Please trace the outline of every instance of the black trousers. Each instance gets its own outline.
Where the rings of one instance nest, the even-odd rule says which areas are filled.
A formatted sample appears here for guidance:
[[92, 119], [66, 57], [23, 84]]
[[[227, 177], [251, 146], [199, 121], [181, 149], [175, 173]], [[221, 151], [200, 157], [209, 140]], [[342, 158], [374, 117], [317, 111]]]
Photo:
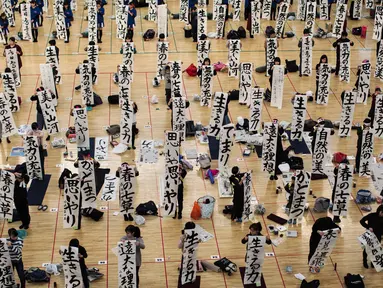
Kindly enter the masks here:
[[26, 199], [25, 200], [19, 201], [15, 201], [15, 205], [16, 209], [19, 214], [22, 224], [24, 227], [29, 226], [31, 218], [30, 216], [28, 203]]
[[139, 287], [139, 272], [140, 266], [136, 266], [136, 278], [137, 288]]
[[18, 261], [12, 261], [12, 264], [13, 270], [16, 268], [17, 273], [20, 280], [20, 284], [21, 284], [20, 288], [25, 288], [26, 283], [24, 271], [24, 266], [22, 260], [22, 259]]
[[135, 136], [136, 132], [135, 134], [136, 128], [136, 124], [135, 122], [132, 126], [132, 147], [134, 147], [135, 141]]
[[272, 7], [271, 9], [270, 20], [276, 20], [276, 7], [274, 8]]
[[178, 189], [177, 198], [178, 204], [178, 208], [176, 208], [176, 213], [178, 213], [178, 215], [182, 215], [183, 207], [183, 187], [182, 189]]
[[335, 75], [339, 75], [340, 65], [340, 57], [337, 52], [336, 57], [336, 68]]
[[82, 278], [83, 280], [84, 288], [89, 288], [90, 286], [88, 277], [88, 273], [86, 269], [81, 269]]
[[316, 88], [315, 97], [315, 101], [317, 101], [318, 95], [319, 81], [316, 81]]

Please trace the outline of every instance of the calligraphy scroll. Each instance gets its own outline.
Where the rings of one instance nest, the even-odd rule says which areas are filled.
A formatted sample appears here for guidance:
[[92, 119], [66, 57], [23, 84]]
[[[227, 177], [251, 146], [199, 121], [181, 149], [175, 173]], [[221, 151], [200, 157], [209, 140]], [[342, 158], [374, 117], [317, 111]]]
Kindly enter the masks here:
[[120, 5], [116, 6], [116, 20], [117, 38], [120, 39], [125, 39], [127, 31], [127, 19], [128, 15], [127, 10], [127, 6], [123, 5]]
[[26, 160], [27, 172], [28, 176], [32, 179], [36, 179], [41, 180], [43, 179], [43, 175], [42, 166], [38, 141], [37, 136], [24, 136], [24, 153]]
[[95, 168], [93, 160], [78, 160], [78, 168], [79, 176], [81, 183], [81, 189], [80, 189], [82, 197], [82, 208], [86, 208], [90, 207], [95, 208], [96, 206], [96, 195], [97, 195], [95, 179]]
[[0, 238], [0, 257], [1, 269], [2, 271], [0, 275], [0, 284], [1, 282], [4, 288], [9, 287], [9, 288], [18, 286], [16, 284], [16, 283], [13, 272], [13, 266], [11, 260], [6, 238]]
[[132, 129], [133, 123], [133, 102], [127, 99], [123, 98], [122, 97], [121, 108], [120, 129], [120, 139], [121, 143], [130, 146], [132, 141], [133, 133]]
[[331, 130], [330, 128], [318, 128], [315, 133], [316, 133], [314, 151], [313, 150], [312, 169], [312, 174], [324, 174], [326, 156], [328, 152], [328, 138], [330, 134]]
[[292, 122], [291, 131], [291, 136], [290, 140], [297, 140], [302, 141], [304, 128], [304, 123], [306, 118], [306, 114], [307, 96], [305, 95], [295, 95], [294, 99], [293, 108]]
[[56, 75], [54, 75], [56, 85], [57, 84], [61, 84], [62, 82], [62, 80], [60, 68], [57, 56], [55, 47], [53, 46], [48, 46], [46, 49], [45, 55], [46, 57], [46, 64], [48, 64], [53, 68], [51, 69], [57, 71]]
[[262, 10], [262, 19], [265, 19], [270, 20], [271, 14], [271, 12], [272, 0], [265, 0], [263, 1]]
[[233, 6], [232, 6], [234, 11], [233, 12], [233, 21], [240, 21], [241, 4], [243, 2], [240, 0], [233, 0]]
[[337, 3], [336, 15], [333, 27], [333, 31], [332, 32], [335, 37], [336, 35], [336, 38], [340, 38], [343, 30], [344, 22], [346, 18], [347, 8], [347, 4], [339, 3]]
[[369, 230], [366, 230], [363, 234], [358, 237], [359, 242], [364, 246], [368, 258], [377, 272], [381, 272], [383, 269], [383, 265], [382, 261], [383, 257], [383, 249], [381, 245], [380, 241], [375, 234], [375, 233]]
[[271, 97], [271, 107], [278, 107], [278, 109], [282, 109], [283, 97], [284, 77], [285, 67], [282, 65], [274, 65], [274, 67], [272, 73], [273, 73]]
[[337, 182], [332, 212], [334, 216], [347, 216], [348, 210], [348, 205], [351, 193], [353, 180], [353, 166], [342, 163], [338, 167]]
[[78, 229], [80, 218], [80, 213], [81, 205], [80, 201], [81, 197], [80, 186], [80, 181], [78, 177], [73, 178], [66, 178], [64, 188], [64, 208], [63, 206], [64, 211], [63, 224], [63, 228], [71, 228]]
[[130, 68], [130, 66], [124, 64], [119, 66], [119, 81], [118, 85], [119, 87], [119, 101], [120, 107], [123, 102], [124, 101], [128, 101], [131, 97], [131, 78], [132, 72]]
[[206, 8], [198, 8], [197, 13], [198, 26], [197, 29], [198, 40], [200, 40], [201, 35], [203, 34], [207, 35], [207, 13]]
[[15, 26], [15, 19], [13, 13], [12, 7], [12, 3], [11, 0], [3, 0], [2, 3], [2, 8], [3, 12], [6, 14], [6, 19], [8, 19], [9, 24], [11, 27]]
[[319, 2], [319, 6], [320, 20], [328, 20], [329, 18], [329, 17], [328, 0], [320, 0]]
[[[12, 221], [13, 215], [14, 194], [15, 186], [15, 175], [12, 173], [8, 171], [4, 170], [0, 170], [0, 219], [4, 219]], [[17, 185], [21, 185], [18, 182]]]
[[276, 56], [277, 58], [277, 39], [275, 38], [267, 38], [266, 41], [266, 76], [271, 76], [267, 73], [274, 64], [274, 60]]
[[264, 124], [263, 137], [262, 160], [262, 171], [266, 171], [270, 174], [274, 174], [276, 167], [276, 158], [278, 126], [278, 124], [269, 122], [265, 123]]
[[7, 67], [11, 69], [15, 82], [17, 88], [21, 86], [21, 81], [20, 74], [19, 65], [16, 48], [12, 48], [8, 49], [5, 49], [5, 51]]
[[207, 3], [206, 4], [206, 0], [198, 0], [198, 6], [201, 7], [205, 7]]
[[330, 255], [332, 251], [335, 246], [339, 233], [339, 229], [338, 228], [330, 230], [322, 231], [324, 234], [321, 238], [321, 239], [317, 247], [315, 252], [309, 261], [309, 266], [314, 267], [320, 267], [324, 266], [325, 262], [325, 261]]
[[103, 161], [108, 159], [108, 137], [96, 137], [95, 142], [95, 154], [94, 158], [98, 161]]
[[244, 285], [252, 285], [261, 286], [262, 272], [262, 267], [264, 262], [264, 258], [265, 254], [264, 247], [266, 240], [266, 236], [257, 236], [249, 235], [248, 238], [247, 248], [246, 255], [246, 264], [244, 276]]
[[362, 0], [355, 0], [354, 3], [353, 15], [352, 15], [354, 20], [355, 19], [359, 20], [361, 18], [362, 10]]
[[136, 240], [126, 240], [126, 241], [118, 243], [118, 288], [124, 288], [137, 287], [136, 270]]
[[82, 63], [84, 64], [80, 64], [80, 78], [81, 88], [82, 100], [82, 104], [90, 106], [94, 104], [93, 89], [92, 85], [93, 81], [92, 76], [92, 64], [90, 63]]
[[88, 6], [88, 40], [89, 42], [92, 41], [96, 43], [97, 41], [97, 12], [96, 1], [92, 0], [87, 0]]
[[[73, 11], [77, 11], [77, 0], [72, 0], [70, 3], [71, 8]], [[47, 7], [47, 5], [44, 6]], [[49, 0], [45, 0], [47, 1]]]
[[55, 0], [54, 3], [53, 11], [54, 11], [55, 22], [57, 34], [57, 38], [60, 39], [67, 40], [67, 30], [65, 22], [64, 7], [64, 1], [62, 0]]
[[211, 65], [206, 65], [202, 66], [202, 83], [201, 90], [200, 105], [202, 106], [206, 106], [210, 107], [211, 106], [211, 102], [213, 90], [213, 85], [214, 67]]
[[383, 94], [377, 94], [376, 97], [375, 109], [374, 122], [373, 126], [375, 131], [375, 137], [381, 138], [382, 140], [383, 136]]
[[[227, 8], [226, 5], [218, 5], [216, 14], [217, 15], [216, 20], [216, 36], [217, 38], [221, 38], [225, 37], [224, 32], [225, 23], [226, 11]], [[219, 1], [221, 0], [217, 0]]]
[[252, 84], [253, 76], [252, 78], [253, 65], [254, 64], [250, 63], [245, 62], [247, 63], [241, 63], [240, 66], [240, 73], [239, 94], [239, 103], [242, 104], [250, 105], [251, 101]]
[[312, 37], [310, 36], [303, 36], [302, 39], [301, 58], [301, 62], [300, 73], [303, 75], [311, 76], [312, 72]]
[[[348, 83], [350, 82], [350, 43], [348, 42], [346, 43], [340, 43], [340, 63], [339, 76], [341, 81], [344, 81]], [[343, 4], [338, 4], [341, 5]]]
[[370, 176], [371, 172], [371, 168], [373, 156], [374, 136], [374, 128], [369, 128], [371, 129], [363, 130], [362, 142], [361, 151], [360, 162], [359, 167], [355, 167], [360, 170], [359, 171], [359, 177], [368, 176]]
[[261, 9], [261, 5], [260, 1], [252, 1], [250, 2], [251, 4], [250, 11], [251, 13], [249, 17], [251, 17], [251, 35], [259, 35], [261, 31], [260, 27]]
[[157, 78], [163, 80], [164, 78], [162, 71], [164, 69], [168, 62], [169, 43], [167, 42], [158, 42], [157, 45]]
[[230, 123], [231, 124], [223, 125], [220, 134], [219, 150], [218, 167], [219, 171], [224, 171], [228, 166], [230, 155], [232, 150], [233, 142], [233, 138], [235, 130], [234, 124]]
[[289, 213], [289, 219], [295, 221], [300, 221], [303, 217], [303, 215], [305, 210], [305, 206], [307, 202], [307, 197], [309, 189], [310, 183], [310, 173], [300, 170], [296, 170], [294, 189], [291, 193], [293, 193], [293, 197]]
[[82, 149], [89, 150], [90, 148], [89, 132], [87, 114], [86, 108], [75, 108], [77, 109], [73, 109], [73, 114], [75, 118], [75, 127], [76, 137], [77, 147]]
[[61, 246], [60, 248], [65, 282], [65, 287], [83, 287], [83, 280], [82, 276], [80, 263], [79, 258], [79, 251], [77, 247], [69, 247]]
[[221, 4], [222, 4], [222, 0], [213, 0], [213, 16], [212, 20], [217, 21], [218, 17], [219, 9], [218, 9]]
[[306, 1], [304, 0], [298, 0], [298, 5], [296, 17], [297, 20], [301, 20], [301, 21], [305, 20], [306, 6]]
[[317, 97], [316, 103], [319, 104], [327, 105], [328, 103], [330, 87], [331, 73], [331, 67], [326, 63], [322, 63], [320, 64], [319, 73], [319, 79]]
[[375, 20], [374, 24], [373, 31], [372, 39], [375, 40], [380, 41], [382, 37], [383, 18], [383, 6], [377, 6], [375, 10]]
[[116, 199], [116, 195], [119, 185], [119, 178], [116, 176], [112, 174], [106, 174], [105, 177], [104, 182], [101, 199], [99, 200], [104, 201], [113, 201]]
[[216, 137], [219, 135], [221, 128], [223, 124], [224, 116], [227, 104], [228, 93], [218, 92], [216, 92], [215, 95], [213, 105], [211, 111], [210, 123], [208, 131], [208, 135], [211, 136]]
[[155, 0], [149, 0], [148, 17], [148, 21], [151, 21], [156, 22], [157, 20], [157, 1]]
[[16, 86], [12, 73], [1, 73], [2, 83], [4, 94], [6, 101], [6, 102], [9, 106], [11, 112], [15, 112], [19, 111], [20, 107], [19, 104], [17, 91]]
[[158, 12], [157, 18], [158, 16], [157, 23], [157, 30], [158, 35], [163, 34], [164, 34], [166, 38], [168, 36], [167, 27], [168, 26], [167, 19], [167, 4], [157, 5], [157, 14]]
[[287, 2], [281, 2], [279, 8], [278, 19], [277, 17], [276, 24], [276, 30], [275, 28], [277, 38], [281, 38], [283, 33], [285, 24], [287, 20], [287, 16], [289, 9], [289, 3]]
[[180, 4], [179, 21], [182, 22], [183, 22], [187, 24], [189, 23], [188, 15], [189, 13], [189, 5], [188, 0], [180, 0]]
[[172, 93], [171, 97], [174, 97], [176, 94], [179, 98], [180, 95], [182, 95], [182, 70], [181, 65], [182, 65], [181, 61], [173, 61], [171, 65], [171, 87]]
[[184, 141], [186, 136], [186, 116], [185, 112], [186, 108], [186, 98], [182, 97], [175, 97], [173, 98], [172, 107], [172, 116], [173, 122], [172, 120], [173, 127], [172, 127], [174, 132], [178, 132], [180, 136], [180, 141]]
[[240, 58], [241, 42], [240, 40], [229, 40], [228, 62], [229, 69], [228, 70], [228, 76], [231, 77], [236, 77], [236, 79], [239, 75]]
[[40, 70], [42, 86], [43, 86], [45, 90], [55, 95], [55, 98], [51, 100], [54, 106], [57, 106], [57, 99], [58, 95], [56, 93], [56, 86], [52, 68], [51, 64], [40, 64]]
[[158, 160], [158, 151], [159, 150], [155, 149], [154, 142], [153, 140], [141, 140], [140, 151], [140, 162], [143, 163], [151, 163], [149, 164], [156, 163]]
[[10, 109], [9, 101], [8, 101], [3, 93], [0, 93], [0, 120], [2, 129], [0, 137], [3, 138], [11, 136], [17, 133], [17, 129], [12, 113]]
[[378, 53], [376, 59], [376, 65], [375, 72], [374, 76], [382, 81], [383, 79], [383, 45], [379, 45]]
[[126, 43], [123, 43], [123, 59], [122, 63], [123, 65], [127, 65], [130, 71], [130, 77], [132, 81], [133, 79], [134, 61], [134, 43], [130, 42]]
[[210, 41], [208, 40], [199, 40], [197, 45], [198, 63], [198, 67], [201, 67], [203, 64], [205, 59], [208, 58], [209, 58], [210, 46]]
[[179, 183], [179, 133], [170, 131], [166, 132], [165, 145], [165, 173], [164, 177], [165, 181], [164, 194], [163, 199], [165, 211], [164, 212], [166, 216], [173, 216], [176, 210], [177, 200], [178, 187]]
[[373, 9], [375, 8], [374, 1], [375, 0], [366, 0], [365, 3], [365, 8], [368, 9]]
[[312, 36], [315, 22], [317, 6], [316, 8], [316, 0], [312, 1], [312, 0], [311, 1], [307, 1], [306, 6], [306, 16], [305, 29], [309, 29], [310, 31], [310, 36]]
[[97, 84], [98, 77], [98, 73], [99, 69], [98, 70], [99, 54], [99, 49], [98, 45], [88, 45], [87, 48], [87, 52], [88, 60], [90, 64], [90, 66], [95, 68], [95, 74], [91, 76], [93, 77], [92, 82], [96, 84]]
[[187, 283], [192, 283], [195, 281], [197, 272], [197, 265], [196, 260], [197, 256], [198, 244], [200, 240], [199, 234], [196, 228], [192, 229], [185, 229], [184, 232], [185, 238], [183, 246], [182, 268], [181, 273], [181, 285], [185, 285]]
[[263, 101], [264, 88], [252, 88], [251, 98], [250, 111], [250, 113], [249, 132], [260, 132], [261, 128], [262, 111]]
[[135, 175], [134, 166], [126, 165], [122, 165], [120, 171], [119, 192], [120, 190], [119, 196], [120, 212], [125, 215], [134, 214], [134, 202], [136, 191], [136, 180]]
[[45, 125], [49, 135], [54, 135], [60, 133], [58, 118], [57, 119], [56, 111], [53, 100], [52, 95], [49, 91], [45, 90], [41, 91], [38, 91], [37, 94], [41, 108], [44, 120]]
[[371, 65], [368, 61], [368, 63], [362, 63], [360, 66], [360, 72], [358, 84], [358, 89], [356, 103], [364, 103], [364, 105], [367, 105], [367, 99], [369, 95], [370, 88], [371, 72]]
[[251, 173], [247, 172], [245, 175], [245, 180], [243, 181], [244, 191], [244, 203], [242, 217], [242, 222], [245, 223], [248, 221], [252, 220], [253, 215], [254, 211], [253, 211], [251, 203], [252, 193], [252, 177]]
[[350, 136], [351, 132], [351, 129], [353, 125], [353, 120], [356, 101], [356, 93], [358, 92], [350, 91], [345, 91], [342, 107], [341, 118], [338, 133], [339, 136], [342, 137]]
[[29, 3], [24, 3], [19, 5], [21, 14], [22, 30], [22, 39], [32, 41], [32, 36], [31, 17], [31, 7]]

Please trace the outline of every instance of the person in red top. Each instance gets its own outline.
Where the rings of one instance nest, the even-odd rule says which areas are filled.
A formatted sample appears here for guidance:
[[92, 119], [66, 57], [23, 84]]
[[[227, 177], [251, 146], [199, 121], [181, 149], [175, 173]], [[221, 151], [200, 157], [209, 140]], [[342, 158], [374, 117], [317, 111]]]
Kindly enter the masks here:
[[[22, 64], [21, 57], [23, 54], [23, 52], [20, 46], [16, 44], [16, 42], [15, 37], [10, 37], [9, 40], [9, 44], [5, 46], [5, 49], [3, 53], [4, 58], [6, 55], [5, 50], [8, 49], [16, 48], [19, 67], [19, 70], [21, 70]], [[21, 76], [21, 71], [20, 73], [20, 78]]]

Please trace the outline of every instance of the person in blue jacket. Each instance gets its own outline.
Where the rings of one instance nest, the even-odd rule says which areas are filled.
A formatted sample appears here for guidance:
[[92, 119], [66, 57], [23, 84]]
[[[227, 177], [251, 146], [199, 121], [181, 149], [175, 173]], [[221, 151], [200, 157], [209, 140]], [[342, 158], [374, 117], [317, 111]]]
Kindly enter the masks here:
[[69, 2], [64, 2], [64, 13], [65, 21], [66, 33], [67, 37], [64, 42], [65, 43], [69, 43], [70, 33], [71, 22], [73, 19], [73, 13], [70, 7], [70, 6]]
[[32, 0], [30, 3], [31, 7], [30, 10], [31, 16], [31, 20], [32, 32], [33, 42], [38, 42], [38, 35], [39, 19], [41, 12], [40, 8], [39, 8], [34, 0]]
[[[11, 3], [11, 8], [13, 13], [13, 17], [15, 20], [16, 22], [15, 13], [15, 8], [18, 3], [18, 0], [12, 0], [10, 1]], [[11, 25], [11, 27], [15, 27], [15, 25]]]
[[134, 35], [135, 18], [137, 14], [137, 12], [135, 8], [135, 6], [133, 2], [130, 2], [129, 4], [127, 22], [127, 29], [128, 29], [127, 34], [132, 40]]
[[43, 13], [44, 1], [42, 0], [36, 0], [37, 5], [40, 9], [41, 14], [40, 12], [39, 22], [39, 26], [42, 27], [43, 25]]
[[103, 7], [101, 6], [101, 2], [98, 1], [97, 4], [97, 43], [102, 43], [102, 30], [104, 26], [104, 17], [105, 11]]
[[197, 1], [198, 0], [189, 0], [188, 3], [188, 19], [189, 23], [190, 23], [192, 19], [191, 15], [192, 17], [192, 8], [195, 7], [196, 7]]
[[5, 13], [2, 13], [0, 16], [0, 28], [3, 34], [5, 41], [4, 45], [7, 45], [8, 43], [8, 35], [9, 31], [8, 29], [9, 23]]

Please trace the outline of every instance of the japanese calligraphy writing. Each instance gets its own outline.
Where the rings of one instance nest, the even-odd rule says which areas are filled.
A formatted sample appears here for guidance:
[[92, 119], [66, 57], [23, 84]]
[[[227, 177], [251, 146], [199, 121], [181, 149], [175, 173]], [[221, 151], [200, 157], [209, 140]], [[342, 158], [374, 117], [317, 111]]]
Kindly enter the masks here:
[[46, 91], [52, 94], [55, 94], [55, 98], [51, 100], [54, 106], [57, 106], [57, 101], [56, 86], [52, 68], [51, 64], [40, 64], [40, 69], [41, 79], [42, 85]]
[[186, 132], [186, 117], [185, 113], [186, 105], [186, 99], [183, 97], [174, 97], [173, 100], [172, 104], [173, 124], [173, 130], [174, 132], [178, 132], [180, 136], [180, 141], [184, 141], [185, 140]]
[[36, 136], [24, 136], [24, 154], [26, 159], [26, 163], [28, 176], [32, 179], [37, 179], [42, 180], [43, 176], [42, 173], [42, 169], [38, 140]]
[[185, 236], [183, 251], [182, 264], [181, 284], [183, 285], [187, 283], [191, 283], [195, 281], [197, 272], [196, 258], [197, 256], [198, 244], [200, 240], [199, 234], [196, 228], [194, 229], [188, 229], [184, 230]]
[[119, 178], [112, 174], [106, 174], [105, 177], [102, 193], [101, 200], [104, 201], [114, 201], [116, 198], [117, 188], [118, 190], [119, 184]]
[[316, 13], [316, 2], [315, 0], [313, 1], [307, 1], [306, 6], [306, 16], [305, 29], [309, 29], [310, 31], [310, 36], [314, 35], [313, 34], [313, 28], [315, 23]]
[[294, 189], [291, 193], [293, 193], [293, 198], [290, 209], [289, 214], [289, 218], [296, 221], [300, 221], [303, 217], [304, 212], [307, 201], [307, 197], [309, 189], [310, 183], [310, 173], [301, 170], [297, 170], [295, 177], [296, 178], [295, 182]]
[[107, 160], [108, 158], [108, 137], [96, 137], [95, 142], [95, 159], [99, 161]]
[[277, 56], [277, 39], [275, 38], [267, 38], [266, 41], [266, 76], [271, 76], [267, 74], [269, 73], [268, 72], [274, 63], [275, 56], [276, 58]]
[[213, 85], [214, 67], [211, 65], [206, 65], [202, 66], [202, 81], [201, 92], [200, 105], [203, 106], [211, 106], [211, 102], [213, 90]]
[[319, 72], [319, 76], [318, 91], [316, 103], [318, 104], [322, 104], [327, 105], [328, 103], [330, 87], [331, 74], [331, 70], [330, 66], [326, 63], [321, 63], [320, 65]]
[[182, 74], [181, 61], [173, 61], [171, 65], [171, 89], [172, 95], [170, 96], [174, 97], [176, 95], [182, 95]]
[[179, 20], [180, 22], [189, 23], [188, 17], [189, 11], [188, 0], [180, 0], [180, 7]]
[[158, 151], [154, 146], [154, 141], [152, 140], [141, 140], [140, 151], [140, 162], [143, 163], [156, 163], [158, 160]]
[[281, 2], [279, 7], [279, 11], [277, 20], [276, 21], [276, 30], [275, 28], [276, 33], [276, 37], [279, 38], [283, 36], [284, 27], [287, 20], [287, 16], [289, 8], [289, 2]]
[[158, 42], [157, 45], [157, 77], [160, 79], [164, 79], [164, 77], [162, 73], [162, 69], [165, 69], [166, 64], [167, 66], [168, 61], [169, 43], [167, 42]]
[[198, 19], [197, 17], [198, 23], [197, 31], [198, 39], [200, 39], [200, 36], [203, 34], [207, 35], [207, 13], [206, 8], [198, 8], [197, 13]]
[[95, 69], [95, 74], [91, 76], [94, 78], [92, 79], [93, 83], [97, 84], [98, 74], [99, 51], [99, 49], [98, 45], [88, 45], [87, 48], [87, 52], [88, 60], [90, 64], [90, 67], [94, 67]]
[[19, 63], [17, 55], [17, 51], [16, 48], [11, 48], [5, 50], [6, 57], [7, 67], [11, 69], [15, 81], [16, 87], [22, 86], [21, 85], [20, 73], [19, 66], [20, 68]]
[[323, 231], [324, 235], [322, 236], [314, 254], [309, 261], [309, 266], [314, 267], [320, 267], [324, 266], [325, 262], [325, 261], [330, 255], [332, 251], [335, 246], [339, 233], [339, 229], [335, 229]]
[[130, 77], [132, 81], [133, 79], [134, 60], [134, 43], [130, 42], [123, 44], [123, 59], [122, 63], [123, 65], [127, 65], [130, 71]]
[[264, 247], [266, 240], [266, 236], [257, 236], [249, 235], [248, 238], [247, 248], [246, 255], [246, 264], [244, 278], [244, 284], [247, 285], [255, 284], [257, 286], [261, 286], [262, 268], [264, 261], [264, 257], [265, 253], [264, 251]]
[[353, 124], [353, 120], [355, 107], [356, 99], [356, 93], [358, 92], [350, 91], [345, 91], [342, 107], [341, 118], [338, 133], [338, 135], [342, 137], [349, 136], [351, 132], [351, 128]]
[[207, 58], [209, 58], [210, 46], [210, 41], [208, 40], [199, 40], [197, 45], [198, 63], [198, 67], [200, 67], [203, 65], [203, 61]]
[[168, 34], [167, 29], [168, 24], [167, 21], [167, 5], [165, 4], [161, 5], [158, 5], [157, 8], [158, 9], [157, 12], [158, 13], [157, 17], [158, 17], [157, 21], [157, 25], [158, 29], [157, 30], [158, 35], [163, 34], [164, 34], [166, 38]]
[[306, 116], [307, 95], [295, 95], [294, 99], [293, 110], [292, 120], [291, 133], [291, 140], [302, 140], [303, 136], [304, 123]]
[[266, 19], [270, 20], [271, 12], [272, 0], [265, 0], [263, 1], [262, 12], [262, 19]]
[[233, 21], [240, 21], [241, 4], [243, 2], [240, 0], [233, 0], [233, 10], [234, 8], [233, 15]]
[[10, 0], [3, 0], [2, 3], [2, 9], [6, 15], [6, 17], [8, 20], [9, 24], [11, 27], [15, 25], [15, 19], [13, 14], [12, 5]]
[[251, 5], [250, 9], [251, 13], [251, 35], [256, 35], [260, 34], [260, 28], [261, 6], [261, 2], [259, 1], [250, 1]]
[[306, 1], [304, 0], [298, 0], [298, 5], [296, 17], [297, 20], [305, 20], [306, 6]]
[[64, 189], [64, 207], [63, 228], [72, 228], [77, 229], [79, 225], [79, 221], [81, 205], [80, 201], [81, 199], [80, 185], [80, 181], [78, 177], [73, 178], [66, 178], [64, 184], [65, 182]]
[[379, 80], [383, 80], [383, 45], [379, 45], [378, 53], [376, 59], [376, 65], [374, 77], [375, 75], [375, 77], [381, 79]]
[[320, 20], [328, 20], [329, 17], [328, 0], [320, 0], [319, 2], [319, 6]]
[[97, 41], [97, 12], [96, 1], [92, 0], [87, 0], [88, 6], [88, 40], [89, 42], [92, 41], [96, 43]]
[[19, 111], [20, 107], [19, 105], [17, 93], [16, 86], [12, 73], [2, 73], [1, 76], [2, 80], [2, 84], [4, 91], [4, 95], [11, 111], [11, 112], [15, 112]]
[[120, 207], [120, 212], [126, 215], [134, 213], [134, 201], [136, 190], [136, 181], [134, 167], [129, 165], [125, 164], [121, 166], [120, 173], [119, 193], [120, 197], [119, 199]]
[[1, 128], [2, 128], [0, 137], [3, 138], [11, 136], [17, 133], [17, 128], [15, 124], [13, 116], [10, 109], [10, 105], [5, 96], [3, 93], [0, 93], [0, 116]]
[[276, 123], [266, 122], [268, 123], [264, 123], [263, 137], [262, 160], [262, 171], [266, 171], [270, 174], [274, 173], [276, 166], [275, 168], [276, 162], [276, 151], [278, 127]]
[[273, 76], [272, 82], [271, 107], [278, 107], [278, 109], [282, 109], [283, 97], [284, 77], [284, 73], [285, 67], [282, 65], [274, 65], [273, 72], [272, 70]]
[[150, 21], [156, 22], [157, 20], [157, 1], [155, 0], [149, 0], [148, 18], [149, 22]]
[[383, 94], [380, 94], [376, 96], [375, 110], [374, 121], [374, 123], [375, 137], [382, 138], [383, 138]]
[[123, 102], [123, 101], [127, 101], [130, 99], [131, 95], [131, 82], [132, 82], [131, 78], [132, 74], [133, 74], [131, 69], [130, 68], [131, 66], [123, 64], [124, 65], [120, 65], [119, 70], [119, 101], [120, 107]]
[[0, 282], [3, 288], [11, 288], [16, 286], [16, 282], [14, 278], [13, 269], [7, 244], [7, 242], [6, 238], [0, 238]]
[[301, 57], [301, 66], [302, 64], [301, 70], [301, 74], [311, 76], [312, 72], [312, 37], [310, 36], [303, 36], [302, 38]]
[[222, 0], [213, 0], [213, 20], [217, 21], [219, 11], [217, 10], [219, 10], [218, 7], [219, 6], [222, 4]]
[[383, 6], [377, 6], [375, 10], [375, 20], [374, 24], [373, 31], [372, 39], [375, 40], [380, 41], [382, 37], [383, 18]]
[[78, 168], [79, 176], [81, 183], [82, 206], [82, 208], [86, 208], [90, 207], [95, 208], [96, 206], [96, 194], [95, 171], [94, 160], [78, 160], [79, 166]]
[[130, 288], [137, 287], [136, 270], [136, 240], [126, 240], [126, 241], [118, 243], [118, 288]]
[[22, 34], [23, 40], [32, 40], [32, 36], [31, 17], [31, 8], [29, 3], [19, 4], [21, 13], [22, 30]]
[[374, 128], [369, 128], [371, 129], [363, 130], [363, 134], [361, 152], [359, 168], [359, 175], [360, 177], [365, 176], [370, 176], [371, 172], [371, 166], [373, 157], [374, 135]]
[[55, 0], [53, 4], [54, 5], [53, 9], [54, 13], [55, 22], [57, 34], [57, 38], [66, 40], [67, 38], [67, 34], [65, 22], [64, 7], [63, 8], [64, 2], [63, 0]]
[[251, 97], [252, 88], [252, 84], [253, 76], [252, 78], [253, 65], [254, 64], [250, 63], [245, 62], [247, 63], [241, 63], [240, 66], [240, 73], [239, 94], [239, 103], [250, 105], [251, 101], [250, 97]]
[[69, 247], [61, 246], [60, 248], [62, 259], [65, 283], [65, 287], [78, 288], [83, 287], [83, 282], [80, 265], [78, 247]]
[[251, 99], [250, 112], [249, 131], [252, 132], [259, 132], [261, 128], [262, 111], [263, 101], [264, 88], [252, 88]]
[[128, 18], [127, 6], [123, 5], [120, 5], [116, 6], [116, 18], [117, 38], [120, 39], [125, 39], [125, 38], [127, 31], [127, 16]]
[[92, 82], [93, 81], [92, 76], [92, 64], [90, 63], [82, 63], [84, 64], [80, 64], [80, 78], [81, 88], [82, 100], [82, 104], [89, 105], [93, 105], [94, 103], [93, 91]]
[[328, 151], [328, 138], [330, 134], [330, 128], [318, 128], [315, 133], [316, 133], [315, 144], [313, 153], [312, 166], [312, 174], [324, 174], [324, 170], [326, 158], [326, 155]]
[[218, 167], [219, 171], [224, 171], [228, 164], [233, 144], [233, 137], [235, 130], [234, 124], [231, 123], [223, 126], [222, 127], [220, 134], [219, 153]]
[[242, 217], [242, 220], [245, 224], [245, 222], [250, 221], [253, 216], [253, 206], [251, 205], [252, 191], [252, 177], [251, 173], [247, 172], [245, 175], [245, 179], [243, 183], [244, 187], [244, 205]]
[[353, 170], [353, 166], [341, 163], [338, 168], [337, 181], [333, 206], [333, 210], [332, 212], [334, 216], [346, 216], [348, 211], [348, 204], [350, 197], [352, 188]]
[[[12, 220], [13, 216], [13, 209], [14, 195], [15, 179], [15, 175], [12, 173], [5, 170], [0, 170], [0, 219], [3, 219]], [[1, 254], [1, 249], [0, 252]]]
[[371, 64], [369, 63], [362, 63], [360, 66], [360, 73], [359, 77], [357, 97], [356, 102], [359, 103], [364, 103], [364, 105], [367, 105], [367, 99], [369, 95], [370, 86], [371, 74]]
[[361, 18], [362, 8], [362, 0], [356, 0], [354, 1], [353, 18], [355, 18], [359, 20]]
[[59, 133], [60, 132], [58, 120], [52, 97], [52, 95], [49, 91], [45, 90], [41, 91], [38, 91], [37, 94], [42, 111], [45, 124], [49, 135], [54, 135]]
[[128, 146], [131, 144], [132, 137], [133, 133], [132, 129], [133, 121], [133, 102], [127, 99], [123, 98], [120, 99], [122, 99], [121, 106], [121, 110], [120, 127], [121, 131], [120, 132], [120, 137], [121, 143], [122, 143]]
[[335, 37], [340, 38], [343, 30], [344, 22], [346, 18], [347, 8], [347, 4], [339, 3], [337, 3], [336, 16], [333, 27], [333, 31], [332, 32]]
[[88, 150], [90, 147], [89, 132], [87, 114], [86, 108], [76, 108], [78, 109], [73, 109], [73, 114], [75, 118], [75, 127], [77, 147], [82, 148]]
[[[216, 16], [216, 36], [217, 38], [221, 38], [225, 36], [224, 33], [225, 21], [226, 13], [226, 9], [227, 9], [226, 5], [217, 5]], [[217, 0], [219, 1], [221, 0]]]
[[374, 233], [369, 230], [366, 230], [363, 234], [358, 237], [359, 242], [363, 245], [367, 254], [368, 259], [372, 262], [373, 266], [377, 272], [381, 272], [383, 269], [383, 249], [380, 242]]
[[220, 92], [216, 92], [215, 95], [213, 105], [211, 111], [210, 123], [208, 131], [208, 135], [210, 136], [217, 137], [219, 134], [223, 123], [224, 117], [226, 110], [228, 94], [226, 93]]
[[46, 58], [46, 64], [50, 64], [51, 68], [57, 72], [56, 75], [54, 75], [56, 85], [57, 84], [61, 84], [62, 82], [60, 67], [59, 65], [55, 47], [51, 46], [47, 46], [45, 54]]
[[[340, 65], [339, 76], [341, 81], [349, 82], [350, 80], [350, 43], [348, 42], [346, 43], [341, 43], [340, 46]], [[338, 5], [343, 5], [341, 4], [340, 4]]]
[[228, 60], [228, 65], [229, 67], [228, 72], [228, 76], [231, 77], [237, 77], [239, 76], [240, 56], [241, 45], [241, 41], [237, 39], [238, 40], [229, 40]]
[[374, 6], [374, 1], [372, 0], [366, 0], [365, 3], [365, 8], [368, 9], [374, 9], [375, 5]]

